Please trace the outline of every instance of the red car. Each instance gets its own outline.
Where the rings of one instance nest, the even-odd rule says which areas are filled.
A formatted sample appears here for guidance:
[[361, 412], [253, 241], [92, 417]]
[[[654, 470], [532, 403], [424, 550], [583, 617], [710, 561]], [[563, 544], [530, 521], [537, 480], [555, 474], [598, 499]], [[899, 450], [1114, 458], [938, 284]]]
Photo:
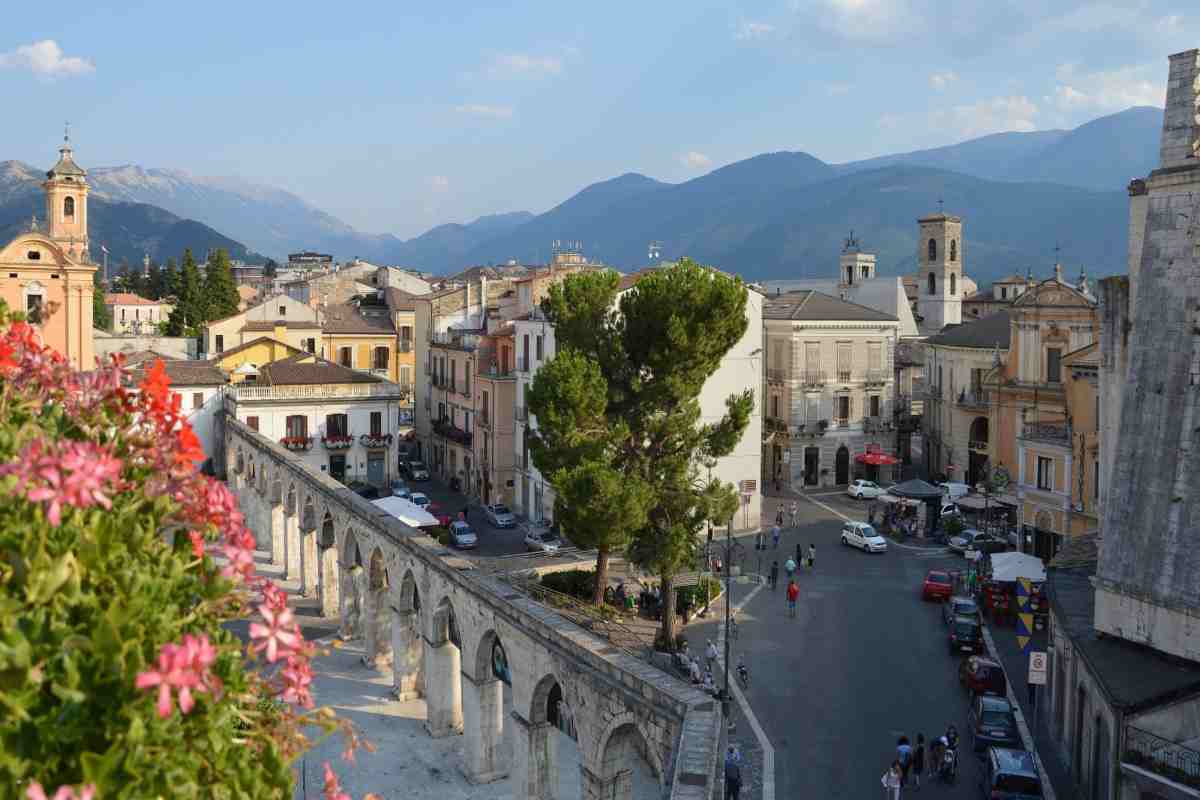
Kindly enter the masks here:
[[444, 512], [438, 504], [434, 502], [430, 502], [425, 510], [437, 519], [439, 524], [443, 527], [449, 527], [453, 521], [452, 517]]
[[1006, 677], [1001, 665], [993, 659], [983, 656], [971, 656], [964, 659], [960, 665], [959, 676], [961, 684], [973, 694], [992, 694], [1002, 697], [1006, 696]]
[[949, 574], [944, 571], [930, 570], [924, 580], [922, 587], [922, 599], [943, 602], [949, 599], [953, 594], [953, 583]]

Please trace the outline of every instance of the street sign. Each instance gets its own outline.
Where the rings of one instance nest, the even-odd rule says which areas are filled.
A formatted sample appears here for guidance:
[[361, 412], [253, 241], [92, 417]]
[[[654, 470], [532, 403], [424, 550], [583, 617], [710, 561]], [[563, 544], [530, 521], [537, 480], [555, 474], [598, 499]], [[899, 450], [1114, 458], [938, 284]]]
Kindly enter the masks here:
[[739, 485], [741, 493], [746, 494], [753, 494], [757, 489], [757, 481], [752, 479], [748, 479], [740, 481]]
[[1047, 653], [1043, 651], [1034, 651], [1029, 653], [1029, 664], [1028, 683], [1034, 685], [1046, 685], [1047, 681]]

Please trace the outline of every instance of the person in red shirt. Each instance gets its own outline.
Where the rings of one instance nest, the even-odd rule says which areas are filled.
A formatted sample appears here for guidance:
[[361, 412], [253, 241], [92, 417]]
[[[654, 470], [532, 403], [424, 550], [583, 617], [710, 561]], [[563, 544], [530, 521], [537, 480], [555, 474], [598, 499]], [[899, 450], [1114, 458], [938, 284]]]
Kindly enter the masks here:
[[796, 617], [797, 602], [799, 594], [799, 588], [795, 580], [790, 580], [787, 587], [787, 597], [789, 616]]

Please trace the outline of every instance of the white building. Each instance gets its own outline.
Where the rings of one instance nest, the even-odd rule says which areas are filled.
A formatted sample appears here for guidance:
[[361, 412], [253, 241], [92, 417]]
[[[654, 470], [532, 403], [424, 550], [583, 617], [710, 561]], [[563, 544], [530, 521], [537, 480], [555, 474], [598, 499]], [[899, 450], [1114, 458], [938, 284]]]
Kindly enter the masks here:
[[110, 329], [113, 333], [128, 334], [157, 335], [159, 323], [166, 322], [173, 308], [169, 303], [148, 299], [132, 293], [114, 293], [105, 296], [104, 301], [112, 320]]
[[[220, 442], [215, 429], [215, 420], [221, 405], [221, 397], [229, 378], [220, 368], [205, 362], [163, 358], [164, 370], [171, 381], [170, 390], [172, 394], [180, 397], [181, 408], [186, 414], [189, 422], [200, 441], [206, 456], [210, 459], [215, 459]], [[147, 356], [130, 369], [130, 382], [135, 386], [141, 383], [147, 369], [151, 367], [156, 359]]]
[[530, 417], [527, 408], [527, 393], [537, 371], [556, 352], [555, 329], [539, 309], [514, 321], [517, 384], [515, 394], [514, 462], [518, 485], [514, 489], [514, 510], [533, 522], [553, 519], [555, 496], [554, 489], [535, 465], [527, 447], [527, 432], [537, 428], [536, 417]]
[[407, 420], [401, 420], [401, 388], [398, 384], [305, 355], [266, 364], [243, 373], [243, 381], [226, 387], [225, 395], [226, 410], [251, 428], [287, 447], [309, 464], [343, 482], [364, 481], [376, 486], [384, 486], [397, 475], [399, 436], [410, 428]]

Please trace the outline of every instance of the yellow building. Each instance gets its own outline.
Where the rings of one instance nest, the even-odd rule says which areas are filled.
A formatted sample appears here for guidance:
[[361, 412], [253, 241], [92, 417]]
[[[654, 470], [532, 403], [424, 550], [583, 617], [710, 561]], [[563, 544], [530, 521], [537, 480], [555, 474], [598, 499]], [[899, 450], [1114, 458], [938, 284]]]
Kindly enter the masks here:
[[371, 297], [362, 297], [353, 304], [331, 305], [324, 309], [321, 336], [322, 356], [342, 366], [363, 371], [400, 384], [400, 364], [399, 343], [392, 316], [384, 302]]
[[[230, 375], [231, 382], [241, 382], [256, 374], [257, 369], [269, 363], [298, 356], [314, 357], [308, 353], [269, 336], [263, 336], [212, 357], [208, 363], [221, 369]], [[277, 334], [284, 333], [280, 329]]]

